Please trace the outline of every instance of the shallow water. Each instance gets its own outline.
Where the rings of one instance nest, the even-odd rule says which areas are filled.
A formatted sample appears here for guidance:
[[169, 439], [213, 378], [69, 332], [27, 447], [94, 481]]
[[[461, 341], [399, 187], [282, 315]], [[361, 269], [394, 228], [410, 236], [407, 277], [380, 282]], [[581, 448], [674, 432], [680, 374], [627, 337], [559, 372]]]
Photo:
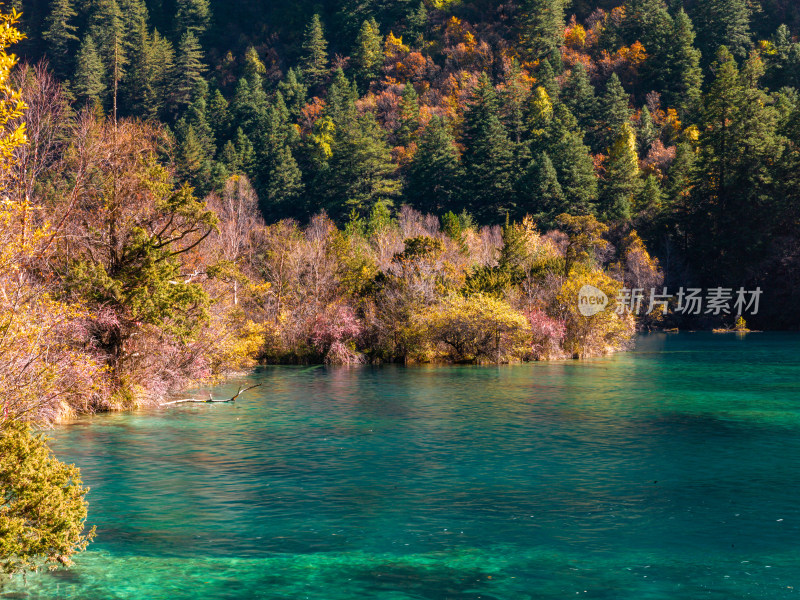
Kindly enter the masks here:
[[97, 600], [126, 599], [460, 599], [562, 599], [570, 597], [619, 599], [794, 598], [800, 589], [800, 338], [792, 334], [714, 335], [684, 334], [641, 337], [636, 352], [600, 360], [497, 367], [268, 368], [214, 391], [219, 397], [254, 379], [265, 384], [232, 405], [187, 405], [134, 414], [102, 415], [54, 431], [52, 445], [61, 458], [79, 465], [90, 490], [90, 522], [98, 527], [98, 538], [69, 572], [36, 575], [0, 590], [0, 597]]

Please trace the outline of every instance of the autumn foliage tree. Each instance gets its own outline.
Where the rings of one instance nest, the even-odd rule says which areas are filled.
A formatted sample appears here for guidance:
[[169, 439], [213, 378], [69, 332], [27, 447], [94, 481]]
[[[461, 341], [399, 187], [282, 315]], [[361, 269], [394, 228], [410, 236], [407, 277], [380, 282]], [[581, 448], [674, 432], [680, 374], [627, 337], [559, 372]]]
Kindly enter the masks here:
[[[0, 531], [0, 577], [35, 570], [45, 565], [51, 568], [70, 564], [70, 556], [85, 548], [94, 531], [84, 533], [87, 509], [79, 473], [75, 467], [64, 465], [53, 456], [41, 436], [32, 436], [27, 422], [45, 419], [46, 410], [65, 402], [70, 393], [87, 392], [91, 383], [71, 375], [89, 361], [72, 351], [68, 324], [73, 308], [54, 300], [41, 285], [37, 285], [30, 268], [48, 247], [49, 226], [38, 219], [28, 199], [14, 199], [6, 197], [0, 206], [0, 218], [4, 238], [0, 255], [0, 355]], [[9, 76], [16, 57], [7, 53], [7, 48], [22, 38], [17, 26], [19, 14], [0, 14], [0, 150], [0, 176], [8, 178], [15, 148], [26, 143], [24, 123], [17, 122], [25, 109], [20, 92], [12, 87]]]

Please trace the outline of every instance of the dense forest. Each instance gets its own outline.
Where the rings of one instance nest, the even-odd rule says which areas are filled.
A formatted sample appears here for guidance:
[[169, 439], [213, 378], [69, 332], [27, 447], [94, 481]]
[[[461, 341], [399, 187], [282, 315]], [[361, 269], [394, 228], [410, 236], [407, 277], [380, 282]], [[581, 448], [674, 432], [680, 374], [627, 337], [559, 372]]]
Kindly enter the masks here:
[[478, 225], [494, 225], [532, 215], [541, 231], [554, 230], [558, 214], [592, 215], [608, 225], [613, 246], [635, 229], [662, 264], [667, 284], [764, 288], [761, 327], [797, 326], [796, 311], [786, 310], [798, 296], [797, 86], [800, 80], [799, 7], [790, 1], [715, 0], [710, 2], [631, 0], [625, 3], [530, 0], [506, 3], [437, 1], [289, 3], [236, 2], [234, 6], [207, 0], [96, 0], [84, 3], [60, 0], [9, 3], [24, 12], [22, 56], [30, 65], [46, 60], [73, 111], [89, 105], [96, 113], [163, 123], [177, 177], [193, 186], [198, 197], [221, 193], [230, 177], [241, 173], [251, 181], [263, 216], [269, 224], [289, 217], [303, 223], [322, 210], [339, 225], [383, 206], [392, 212], [407, 204], [423, 213], [467, 215]]
[[[797, 328], [800, 293], [800, 73], [800, 9], [789, 0], [608, 1], [516, 0], [505, 2], [426, 0], [275, 3], [163, 0], [17, 1], [5, 3], [25, 38], [13, 40], [20, 64], [9, 58], [7, 86], [21, 101], [4, 122], [10, 137], [4, 176], [4, 294], [9, 325], [7, 361], [22, 374], [7, 378], [8, 389], [38, 389], [35, 400], [19, 393], [3, 410], [48, 421], [76, 412], [134, 405], [262, 360], [271, 362], [506, 361], [596, 355], [624, 347], [637, 327], [731, 327], [742, 312], [736, 290], [761, 290], [760, 304], [746, 322], [765, 328]], [[589, 284], [610, 298], [610, 310], [590, 317], [578, 312], [576, 297]], [[715, 289], [730, 301], [689, 312], [681, 305], [687, 289]], [[617, 302], [629, 290], [643, 290], [648, 314], [635, 317]], [[654, 289], [669, 297], [669, 311], [653, 311]]]

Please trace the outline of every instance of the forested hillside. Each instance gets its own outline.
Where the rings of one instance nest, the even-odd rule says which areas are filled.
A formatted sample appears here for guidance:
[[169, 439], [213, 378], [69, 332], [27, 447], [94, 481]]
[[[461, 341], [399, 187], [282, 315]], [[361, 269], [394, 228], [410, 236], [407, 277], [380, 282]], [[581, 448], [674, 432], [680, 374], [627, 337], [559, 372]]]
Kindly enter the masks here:
[[253, 184], [268, 223], [289, 217], [305, 221], [322, 209], [340, 224], [355, 214], [365, 217], [378, 205], [396, 209], [405, 203], [427, 214], [467, 213], [480, 224], [494, 224], [532, 214], [541, 229], [552, 228], [558, 214], [595, 215], [622, 236], [634, 226], [660, 260], [670, 284], [763, 286], [773, 327], [798, 321], [784, 306], [798, 294], [798, 112], [796, 88], [800, 83], [800, 46], [797, 42], [800, 8], [790, 0], [685, 2], [657, 0], [601, 1], [529, 0], [504, 2], [386, 1], [302, 2], [296, 3], [112, 0], [11, 2], [24, 12], [25, 58], [32, 63], [44, 58], [66, 87], [75, 108], [88, 104], [110, 115], [117, 105], [119, 115], [163, 121], [174, 136], [176, 172], [202, 195], [221, 191], [230, 175], [245, 173]]
[[[73, 411], [130, 406], [262, 360], [274, 362], [503, 361], [597, 355], [625, 347], [636, 327], [730, 327], [748, 307], [747, 322], [765, 328], [797, 328], [800, 293], [800, 57], [798, 6], [789, 0], [609, 1], [520, 0], [501, 3], [435, 0], [272, 3], [195, 0], [37, 0], [7, 3], [6, 11], [21, 10], [20, 65], [6, 64], [8, 147], [1, 180], [8, 200], [1, 210], [6, 257], [0, 266], [0, 316], [9, 323], [2, 393], [7, 411], [48, 420]], [[578, 292], [589, 284], [610, 298], [609, 311], [590, 317], [577, 311]], [[714, 303], [687, 311], [688, 288], [717, 290]], [[641, 319], [627, 306], [631, 289], [644, 291]]]

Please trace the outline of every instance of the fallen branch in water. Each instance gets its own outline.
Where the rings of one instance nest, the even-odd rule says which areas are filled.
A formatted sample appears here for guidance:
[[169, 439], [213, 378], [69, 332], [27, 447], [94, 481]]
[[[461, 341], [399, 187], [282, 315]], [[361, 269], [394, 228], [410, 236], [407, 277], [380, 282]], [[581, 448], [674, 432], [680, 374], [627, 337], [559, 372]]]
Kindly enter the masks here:
[[261, 386], [263, 384], [259, 383], [243, 389], [240, 385], [238, 392], [234, 396], [229, 399], [224, 399], [218, 400], [213, 398], [213, 397], [209, 392], [209, 398], [205, 400], [192, 398], [186, 399], [182, 399], [164, 403], [159, 406], [167, 406], [186, 403], [227, 403], [234, 402], [239, 396], [248, 391]]

